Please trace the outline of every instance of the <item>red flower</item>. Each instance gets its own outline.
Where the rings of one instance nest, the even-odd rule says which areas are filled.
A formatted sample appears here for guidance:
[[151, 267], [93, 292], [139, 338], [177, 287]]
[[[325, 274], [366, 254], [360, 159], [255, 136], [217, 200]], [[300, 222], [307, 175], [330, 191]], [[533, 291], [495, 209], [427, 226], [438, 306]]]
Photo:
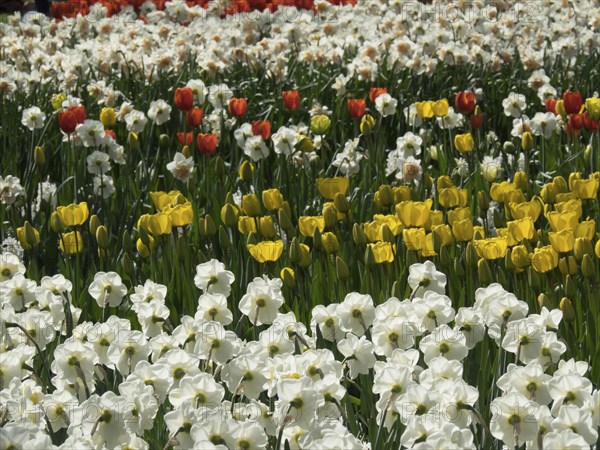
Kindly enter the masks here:
[[186, 123], [187, 127], [197, 127], [202, 123], [203, 115], [203, 109], [201, 108], [194, 108], [186, 112]]
[[254, 136], [260, 135], [265, 141], [270, 137], [271, 127], [271, 123], [267, 120], [262, 121], [254, 121], [251, 123], [252, 127], [252, 131]]
[[563, 94], [563, 99], [565, 110], [567, 114], [576, 114], [580, 112], [583, 102], [582, 96], [579, 92], [575, 91], [568, 91]]
[[217, 147], [218, 136], [215, 134], [206, 134], [200, 133], [197, 137], [197, 148], [199, 153], [203, 155], [211, 154], [215, 152]]
[[378, 87], [374, 87], [370, 89], [369, 97], [372, 103], [374, 103], [378, 96], [379, 96], [388, 92], [387, 88], [383, 87], [383, 88]]
[[574, 137], [579, 136], [581, 132], [581, 130], [574, 127], [573, 126], [573, 125], [570, 119], [567, 123], [566, 127], [565, 127], [567, 135]]
[[84, 106], [72, 106], [68, 108], [68, 109], [74, 113], [77, 124], [79, 124], [83, 123], [86, 119], [86, 111]]
[[192, 89], [187, 87], [182, 88], [177, 88], [174, 95], [174, 99], [176, 107], [181, 111], [188, 111], [193, 108], [194, 94]]
[[484, 120], [484, 115], [482, 114], [473, 114], [469, 117], [471, 125], [474, 128], [478, 128], [482, 127]]
[[559, 99], [552, 98], [548, 98], [547, 100], [546, 98], [545, 104], [546, 112], [551, 112], [556, 115], [557, 114], [556, 107], [558, 100]]
[[350, 117], [355, 118], [359, 118], [363, 116], [365, 112], [366, 108], [366, 103], [364, 99], [349, 99], [347, 104], [348, 110]]
[[296, 89], [291, 91], [283, 91], [282, 96], [284, 107], [289, 110], [296, 110], [299, 106], [301, 101], [299, 93]]
[[569, 123], [573, 128], [577, 129], [581, 129], [584, 125], [584, 123], [583, 114], [572, 114], [569, 118]]
[[107, 136], [110, 136], [116, 143], [116, 134], [114, 130], [106, 129], [105, 128], [105, 132]]
[[458, 92], [455, 97], [455, 105], [458, 111], [464, 114], [469, 114], [474, 110], [476, 103], [476, 97], [474, 93], [469, 91], [462, 92]]
[[66, 134], [70, 134], [74, 132], [78, 124], [76, 116], [74, 112], [70, 108], [63, 111], [58, 111], [58, 121], [60, 129]]
[[588, 131], [593, 132], [597, 131], [600, 127], [600, 120], [592, 120], [589, 116], [588, 111], [586, 111], [582, 114], [583, 118], [583, 122], [585, 127]]
[[231, 98], [229, 101], [229, 110], [230, 114], [234, 117], [241, 117], [246, 113], [247, 109], [247, 100], [244, 98]]
[[177, 138], [180, 144], [183, 145], [191, 145], [191, 144], [193, 140], [194, 133], [193, 132], [189, 132], [185, 133], [183, 132], [178, 132], [177, 134]]

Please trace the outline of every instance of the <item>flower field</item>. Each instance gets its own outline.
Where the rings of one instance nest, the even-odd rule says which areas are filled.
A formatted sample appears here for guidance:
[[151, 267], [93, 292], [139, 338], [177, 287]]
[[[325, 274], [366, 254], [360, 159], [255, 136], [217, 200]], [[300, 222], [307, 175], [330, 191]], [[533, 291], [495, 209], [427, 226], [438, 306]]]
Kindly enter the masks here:
[[323, 1], [86, 1], [54, 3], [51, 18], [10, 16], [0, 26], [0, 449], [142, 449], [297, 450], [598, 449], [600, 416], [600, 4], [593, 0], [414, 2], [394, 0]]

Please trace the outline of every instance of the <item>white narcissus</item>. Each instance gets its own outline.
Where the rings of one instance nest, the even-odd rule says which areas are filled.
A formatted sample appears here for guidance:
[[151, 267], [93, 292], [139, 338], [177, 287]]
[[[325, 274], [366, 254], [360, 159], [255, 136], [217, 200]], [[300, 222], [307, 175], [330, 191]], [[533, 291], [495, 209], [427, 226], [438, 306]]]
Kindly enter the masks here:
[[344, 331], [351, 332], [357, 336], [361, 336], [365, 334], [373, 323], [375, 314], [375, 310], [372, 297], [369, 295], [363, 295], [356, 292], [352, 292], [347, 294], [342, 303], [339, 304], [336, 310], [336, 314], [340, 319], [340, 325]]
[[414, 296], [421, 296], [428, 290], [433, 291], [439, 294], [445, 294], [445, 288], [447, 281], [446, 275], [441, 272], [437, 271], [434, 263], [430, 261], [425, 261], [427, 262], [412, 264], [409, 268], [408, 282], [414, 293]]
[[[333, 303], [326, 306], [322, 305], [318, 305], [313, 308], [312, 315], [312, 322], [318, 326], [322, 337], [329, 341], [339, 341], [345, 337], [345, 332], [341, 329], [339, 316], [335, 313], [339, 304]], [[315, 330], [315, 336], [316, 334], [316, 328]]]
[[426, 364], [435, 357], [442, 356], [448, 359], [461, 361], [468, 355], [468, 348], [466, 345], [466, 338], [460, 331], [451, 329], [448, 325], [441, 325], [435, 329], [428, 335], [423, 338], [419, 345], [419, 349], [424, 353], [424, 360]]
[[195, 315], [195, 319], [201, 319], [207, 321], [215, 321], [220, 323], [224, 326], [231, 324], [233, 320], [232, 312], [228, 308], [226, 296], [220, 293], [204, 293], [199, 297], [197, 310]]
[[525, 95], [512, 92], [502, 101], [502, 105], [504, 109], [504, 114], [507, 116], [511, 116], [515, 118], [519, 118], [522, 114], [527, 106]]
[[195, 165], [192, 157], [187, 157], [180, 152], [177, 152], [174, 157], [173, 161], [169, 162], [166, 167], [171, 173], [175, 178], [185, 183], [189, 180], [193, 173]]
[[519, 447], [527, 441], [536, 439], [539, 427], [535, 414], [539, 407], [537, 403], [518, 393], [514, 392], [510, 392], [505, 395], [497, 398], [492, 401], [490, 408], [492, 415], [490, 422], [490, 429], [492, 434], [495, 438], [500, 440], [509, 448], [514, 448]]
[[147, 116], [157, 125], [161, 125], [169, 120], [171, 111], [171, 107], [168, 103], [163, 100], [152, 101]]
[[254, 358], [250, 356], [241, 356], [235, 358], [224, 366], [222, 372], [222, 378], [225, 382], [230, 392], [235, 395], [243, 394], [250, 399], [257, 399], [260, 394], [264, 390], [267, 379], [262, 372], [263, 366]]
[[279, 279], [270, 280], [258, 277], [248, 284], [246, 294], [240, 299], [239, 308], [242, 313], [247, 316], [251, 323], [255, 326], [265, 324], [269, 324], [273, 322], [277, 316], [280, 307], [284, 304], [285, 300], [281, 292], [282, 281]]
[[284, 423], [290, 421], [294, 424], [308, 428], [312, 420], [316, 417], [318, 397], [314, 382], [308, 377], [302, 377], [298, 379], [288, 378], [280, 380], [277, 386], [277, 394], [279, 399], [279, 403], [276, 411], [276, 416], [280, 419], [280, 423]]
[[22, 119], [21, 123], [30, 130], [33, 131], [33, 130], [43, 128], [45, 123], [46, 115], [39, 107], [35, 106], [23, 110]]
[[235, 281], [235, 277], [233, 273], [225, 269], [225, 265], [216, 259], [211, 259], [210, 261], [200, 264], [196, 267], [196, 275], [194, 278], [194, 282], [197, 287], [205, 293], [222, 294], [226, 297], [228, 297], [231, 291], [231, 284]]
[[169, 394], [169, 402], [176, 408], [180, 407], [185, 402], [189, 403], [194, 408], [210, 409], [219, 408], [224, 397], [225, 391], [223, 387], [215, 381], [212, 375], [205, 373], [201, 373], [194, 376], [185, 375], [181, 380], [178, 388], [173, 389]]
[[92, 283], [91, 284], [88, 289], [89, 294], [95, 299], [98, 305], [102, 308], [104, 308], [108, 306], [113, 308], [119, 306], [127, 292], [127, 288], [123, 283], [121, 277], [115, 272], [97, 272]]
[[375, 105], [377, 110], [383, 117], [387, 117], [396, 113], [397, 100], [393, 98], [390, 94], [386, 93], [377, 96], [375, 101]]
[[354, 379], [360, 374], [367, 374], [374, 365], [376, 361], [376, 358], [374, 354], [374, 347], [372, 342], [368, 340], [365, 336], [359, 337], [351, 333], [347, 333], [346, 338], [338, 342], [337, 348], [344, 357], [350, 371], [350, 378]]

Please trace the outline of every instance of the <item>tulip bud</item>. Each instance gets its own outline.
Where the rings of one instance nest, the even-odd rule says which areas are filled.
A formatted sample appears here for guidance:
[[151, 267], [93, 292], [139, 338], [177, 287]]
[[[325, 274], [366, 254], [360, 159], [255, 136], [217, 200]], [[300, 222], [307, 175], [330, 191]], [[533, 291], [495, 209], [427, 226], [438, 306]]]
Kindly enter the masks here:
[[311, 138], [307, 136], [303, 135], [301, 135], [301, 136], [298, 140], [295, 146], [295, 149], [303, 153], [309, 153], [313, 151], [314, 149], [314, 144]]
[[314, 230], [312, 238], [313, 242], [313, 246], [315, 250], [322, 250], [323, 248], [322, 238], [321, 233], [318, 227], [317, 226]]
[[582, 263], [582, 267], [581, 265], [583, 275], [587, 278], [593, 278], [595, 275], [596, 270], [595, 268], [595, 264], [590, 254], [586, 254], [583, 256]]
[[218, 231], [218, 236], [219, 244], [222, 249], [227, 249], [231, 248], [232, 244], [226, 229], [221, 225], [220, 224]]
[[[336, 235], [332, 232], [326, 232], [321, 235], [321, 241], [324, 251], [329, 254], [336, 253], [339, 251], [339, 242]], [[316, 228], [315, 232], [319, 230]]]
[[346, 264], [341, 257], [337, 256], [336, 259], [336, 274], [338, 279], [341, 280], [345, 280], [349, 278], [350, 276], [349, 270]]
[[190, 150], [188, 145], [184, 145], [181, 152], [186, 158], [189, 158], [190, 154]]
[[510, 288], [509, 287], [509, 283], [508, 278], [506, 272], [502, 269], [500, 267], [500, 269], [496, 271], [496, 274], [498, 282], [501, 285], [506, 289]]
[[514, 153], [515, 149], [515, 148], [514, 144], [510, 141], [506, 141], [505, 143], [504, 141], [503, 148], [504, 152], [511, 154]]
[[229, 191], [226, 195], [225, 199], [225, 203], [232, 204], [230, 205], [235, 205], [235, 201], [234, 201], [232, 192]]
[[418, 254], [417, 251], [409, 250], [407, 250], [406, 257], [406, 263], [408, 267], [419, 262]]
[[54, 232], [59, 233], [64, 232], [65, 228], [56, 211], [55, 211], [53, 212], [52, 212], [50, 220], [51, 226]]
[[122, 246], [125, 251], [131, 251], [133, 247], [133, 245], [131, 237], [128, 231], [126, 229], [123, 233], [122, 238]]
[[36, 146], [34, 150], [34, 163], [39, 167], [44, 166], [46, 162], [45, 155], [43, 148], [39, 146]]
[[169, 136], [165, 134], [161, 134], [159, 138], [159, 148], [162, 150], [168, 150], [170, 146], [171, 143], [170, 138]]
[[225, 169], [225, 164], [223, 160], [219, 154], [215, 159], [214, 163], [215, 169], [215, 173], [218, 178], [222, 178], [225, 174], [226, 170]]
[[577, 296], [578, 290], [577, 283], [571, 275], [567, 275], [565, 278], [564, 287], [564, 291], [567, 296], [572, 298], [576, 296]]
[[138, 135], [134, 132], [130, 132], [128, 136], [128, 143], [130, 150], [135, 151], [139, 150], [140, 147]]
[[[440, 263], [442, 267], [449, 267], [453, 260], [453, 259], [450, 255], [447, 245], [442, 245], [438, 253], [440, 259]], [[460, 266], [464, 274], [464, 271], [462, 263], [461, 262]], [[457, 260], [459, 259], [455, 259], [455, 261]]]
[[369, 114], [365, 114], [361, 119], [360, 126], [360, 130], [363, 135], [368, 136], [371, 134], [375, 126], [375, 118]]
[[204, 229], [206, 237], [207, 236], [212, 236], [216, 235], [217, 231], [217, 228], [215, 223], [211, 216], [208, 214], [206, 214], [205, 217]]
[[271, 216], [267, 216], [259, 218], [259, 232], [262, 237], [266, 239], [273, 240], [277, 236], [277, 232], [274, 226], [273, 221]]
[[289, 258], [292, 263], [296, 263], [300, 262], [301, 258], [301, 251], [300, 246], [296, 237], [294, 237], [291, 242], [289, 249]]
[[256, 194], [247, 194], [242, 197], [242, 208], [245, 214], [251, 217], [258, 217], [261, 213], [261, 209], [260, 204], [258, 198]]
[[564, 102], [563, 100], [559, 100], [558, 102], [557, 100], [556, 106], [555, 108], [557, 113], [562, 116], [565, 117], [567, 116], [567, 113], [565, 109]]
[[352, 230], [353, 240], [355, 244], [356, 245], [360, 247], [364, 246], [367, 244], [367, 240], [362, 226], [357, 223], [355, 223]]
[[495, 227], [498, 228], [503, 228], [505, 225], [505, 219], [502, 214], [500, 210], [501, 209], [494, 209], [493, 212], [493, 222]]
[[291, 221], [287, 212], [283, 208], [278, 211], [278, 220], [280, 228], [287, 233], [291, 235], [295, 234], [295, 229]]
[[150, 238], [147, 232], [144, 228], [141, 228], [137, 231], [139, 231], [140, 237], [141, 242], [147, 247], [151, 246], [150, 245]]
[[557, 190], [557, 193], [565, 193], [569, 191], [569, 188], [566, 180], [562, 176], [558, 176], [553, 179], [554, 186], [555, 186]]
[[378, 190], [379, 197], [379, 201], [383, 207], [388, 208], [394, 204], [394, 196], [393, 191], [390, 185], [381, 185]]
[[506, 269], [512, 272], [516, 270], [517, 268], [514, 263], [512, 259], [512, 253], [511, 248], [508, 248], [505, 255], [504, 260]]
[[89, 230], [91, 235], [95, 237], [96, 236], [96, 232], [99, 226], [101, 226], [101, 223], [97, 215], [93, 214], [90, 218], [89, 225]]
[[97, 228], [95, 235], [98, 246], [100, 249], [107, 250], [109, 247], [109, 238], [108, 233], [105, 226], [101, 225]]
[[486, 191], [482, 190], [481, 190], [477, 193], [477, 197], [479, 212], [479, 216], [481, 217], [485, 217], [488, 210], [489, 210], [489, 206], [490, 202], [489, 196]]
[[492, 283], [493, 279], [492, 273], [488, 263], [485, 259], [481, 258], [477, 263], [478, 273], [479, 284], [482, 286], [486, 286]]
[[200, 235], [204, 237], [207, 237], [205, 230], [205, 219], [204, 217], [200, 217], [198, 220], [199, 228], [198, 227]]
[[539, 290], [541, 285], [541, 282], [540, 277], [538, 272], [530, 266], [527, 269], [528, 285], [535, 291]]
[[221, 219], [225, 226], [232, 228], [237, 226], [238, 219], [238, 214], [235, 207], [231, 204], [227, 203], [221, 208]]
[[284, 285], [290, 289], [293, 289], [295, 285], [295, 274], [294, 270], [289, 267], [284, 267], [280, 272], [280, 277], [283, 282]]
[[135, 268], [133, 262], [130, 257], [128, 253], [124, 253], [122, 258], [121, 261], [121, 269], [123, 273], [127, 275], [132, 279], [135, 273]]
[[468, 266], [473, 268], [477, 266], [478, 262], [478, 256], [474, 245], [472, 241], [467, 243], [466, 250], [466, 262]]
[[535, 145], [535, 142], [532, 133], [528, 131], [525, 131], [522, 136], [521, 146], [523, 150], [523, 151], [527, 152], [533, 149]]
[[537, 301], [540, 308], [545, 307], [550, 310], [552, 309], [552, 305], [547, 295], [543, 293], [542, 293], [537, 297]]
[[325, 224], [325, 228], [328, 229], [332, 229], [337, 224], [338, 220], [336, 208], [334, 206], [328, 205], [330, 206], [326, 206], [323, 210], [323, 216]]
[[564, 276], [577, 274], [578, 270], [577, 262], [573, 256], [569, 256], [560, 258], [559, 263], [559, 270]]
[[243, 161], [239, 168], [238, 174], [240, 179], [247, 182], [251, 182], [253, 177], [254, 166], [248, 161]]
[[[454, 273], [455, 273], [457, 277], [464, 277], [466, 272], [465, 271], [464, 267], [460, 259], [456, 257], [453, 261], [453, 265]], [[447, 246], [445, 246], [441, 248], [445, 248]]]
[[575, 238], [574, 254], [578, 261], [581, 261], [586, 254], [591, 256], [594, 254], [594, 250], [590, 240], [586, 238]]
[[365, 254], [364, 259], [365, 265], [368, 267], [373, 267], [376, 263], [374, 254], [372, 249], [371, 246], [366, 246]]
[[523, 193], [527, 193], [529, 185], [529, 180], [527, 175], [525, 172], [519, 171], [514, 174], [513, 181], [516, 185]]
[[334, 200], [334, 204], [337, 210], [338, 211], [345, 214], [346, 213], [350, 210], [350, 205], [346, 197], [346, 196], [339, 192], [335, 194]]
[[567, 297], [563, 297], [560, 302], [559, 306], [560, 310], [563, 312], [563, 319], [568, 322], [574, 321], [576, 316], [575, 313], [573, 306], [571, 302]]
[[396, 239], [393, 233], [387, 224], [383, 224], [380, 229], [381, 236], [381, 240], [384, 242], [395, 243]]

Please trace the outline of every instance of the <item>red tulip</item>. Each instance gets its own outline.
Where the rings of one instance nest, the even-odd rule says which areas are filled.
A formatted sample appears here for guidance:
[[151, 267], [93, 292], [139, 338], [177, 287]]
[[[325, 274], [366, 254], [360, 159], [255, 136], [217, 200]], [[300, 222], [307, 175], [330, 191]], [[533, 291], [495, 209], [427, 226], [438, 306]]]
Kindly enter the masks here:
[[74, 132], [78, 124], [75, 112], [70, 109], [66, 109], [68, 110], [58, 112], [58, 121], [60, 129], [66, 134], [70, 134]]
[[251, 122], [253, 135], [257, 136], [258, 135], [262, 136], [263, 139], [266, 140], [270, 137], [271, 128], [271, 124], [267, 119], [262, 121], [255, 121]]
[[229, 110], [230, 114], [234, 117], [241, 117], [246, 113], [247, 109], [247, 100], [244, 98], [231, 98], [229, 101]]
[[482, 114], [473, 114], [469, 116], [469, 117], [471, 125], [473, 128], [478, 128], [482, 127], [484, 120], [484, 115]]
[[469, 91], [463, 91], [465, 92], [460, 92], [456, 94], [455, 99], [455, 105], [458, 111], [464, 114], [469, 114], [474, 110], [476, 103], [476, 97], [474, 93]]
[[594, 120], [589, 117], [588, 111], [585, 111], [582, 116], [583, 116], [583, 122], [586, 129], [591, 132], [594, 132], [600, 129], [600, 120]]
[[68, 108], [68, 109], [74, 113], [77, 124], [79, 124], [83, 123], [86, 119], [86, 111], [84, 106], [72, 106]]
[[569, 118], [569, 124], [571, 124], [573, 128], [577, 129], [581, 129], [584, 125], [584, 123], [583, 114], [572, 114]]
[[384, 88], [378, 87], [374, 87], [370, 89], [369, 97], [372, 103], [374, 103], [378, 96], [379, 96], [388, 92], [387, 88], [383, 87]]
[[193, 141], [194, 133], [192, 132], [188, 132], [186, 133], [182, 132], [178, 132], [177, 134], [177, 138], [180, 144], [183, 145], [191, 145], [192, 141]]
[[107, 136], [110, 136], [116, 143], [116, 134], [114, 130], [106, 129], [105, 128], [105, 132]]
[[565, 128], [567, 135], [574, 137], [579, 136], [581, 132], [581, 130], [574, 127], [573, 126], [572, 122], [569, 120]]
[[350, 117], [354, 118], [358, 118], [362, 117], [365, 113], [366, 107], [366, 103], [364, 99], [349, 99], [347, 104], [348, 110]]
[[545, 102], [545, 106], [546, 112], [551, 112], [556, 115], [557, 113], [556, 109], [556, 105], [558, 101], [558, 99], [552, 98], [547, 98]]
[[218, 137], [216, 134], [206, 134], [200, 133], [197, 137], [197, 148], [199, 153], [203, 155], [211, 154], [215, 152], [217, 147]]
[[187, 87], [182, 88], [177, 88], [174, 95], [174, 99], [176, 107], [181, 111], [188, 111], [193, 108], [194, 94], [192, 89]]
[[579, 92], [575, 91], [568, 91], [563, 94], [563, 99], [565, 110], [567, 114], [576, 114], [580, 112], [583, 102], [582, 96]]
[[296, 89], [291, 91], [283, 91], [282, 96], [284, 107], [289, 110], [296, 110], [299, 106], [301, 101], [299, 93]]
[[202, 123], [203, 115], [203, 109], [201, 108], [194, 108], [186, 112], [186, 123], [187, 127], [197, 127]]

